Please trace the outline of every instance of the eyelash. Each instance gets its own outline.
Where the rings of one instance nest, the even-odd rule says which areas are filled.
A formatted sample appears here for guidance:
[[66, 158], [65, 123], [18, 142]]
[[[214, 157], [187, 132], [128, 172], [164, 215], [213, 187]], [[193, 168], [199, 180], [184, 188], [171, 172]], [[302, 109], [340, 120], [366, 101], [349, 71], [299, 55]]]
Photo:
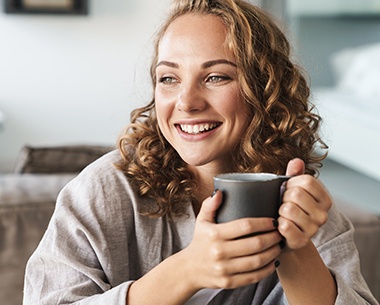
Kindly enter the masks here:
[[[207, 78], [208, 81], [213, 82], [220, 82], [224, 81], [231, 80], [231, 77], [227, 76], [217, 75], [212, 75]], [[216, 81], [214, 80], [217, 79]]]
[[[231, 80], [231, 77], [227, 76], [217, 75], [213, 75], [208, 77], [207, 76], [206, 82], [217, 83], [219, 82]], [[159, 84], [160, 83], [167, 84], [172, 84], [176, 82], [176, 81], [174, 77], [170, 77], [166, 76], [158, 79]]]
[[159, 83], [167, 84], [171, 84], [175, 82], [174, 79], [175, 81], [174, 77], [168, 77], [167, 76], [159, 78]]

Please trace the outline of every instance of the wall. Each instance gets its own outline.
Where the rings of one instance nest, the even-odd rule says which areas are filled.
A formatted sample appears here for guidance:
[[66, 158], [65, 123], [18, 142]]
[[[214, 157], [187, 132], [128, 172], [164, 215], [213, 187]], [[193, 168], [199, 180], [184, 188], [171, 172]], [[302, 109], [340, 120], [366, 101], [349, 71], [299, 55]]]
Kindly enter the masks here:
[[88, 144], [114, 144], [120, 131], [128, 123], [130, 111], [151, 95], [151, 88], [147, 69], [150, 63], [151, 39], [154, 32], [170, 4], [170, 0], [109, 0], [89, 0], [90, 12], [88, 16], [12, 15], [0, 12], [0, 110], [6, 114], [5, 124], [0, 131], [0, 172], [11, 171], [20, 148], [25, 144], [36, 145], [59, 145], [83, 143]]
[[355, 47], [380, 42], [380, 12], [379, 15], [368, 16], [364, 15], [350, 16], [304, 16], [295, 21], [297, 23], [295, 32], [297, 49], [297, 53], [302, 64], [311, 77], [313, 87], [326, 86], [335, 86], [336, 80], [330, 62], [330, 56], [335, 52], [344, 48]]
[[[376, 75], [372, 81], [366, 81], [367, 87], [359, 83], [363, 79], [367, 79], [372, 76], [378, 74], [378, 66], [374, 60], [370, 71], [367, 59], [363, 58], [355, 63], [358, 72], [358, 63], [362, 64], [360, 77], [357, 71], [355, 77], [351, 75], [350, 85], [344, 88], [336, 86], [338, 78], [333, 69], [331, 57], [335, 52], [349, 48], [361, 47], [380, 43], [380, 12], [370, 14], [365, 13], [336, 15], [303, 15], [298, 18], [296, 30], [298, 42], [297, 52], [303, 65], [309, 73], [313, 90], [312, 98], [324, 120], [322, 128], [323, 136], [329, 146], [329, 157], [334, 160], [365, 175], [380, 181], [380, 162], [378, 157], [380, 148], [372, 143], [377, 138], [380, 131], [379, 116], [380, 97], [375, 89]], [[367, 94], [357, 94], [366, 90]], [[351, 63], [346, 63], [348, 68]], [[367, 71], [367, 75], [362, 71]], [[355, 82], [353, 77], [357, 78]]]

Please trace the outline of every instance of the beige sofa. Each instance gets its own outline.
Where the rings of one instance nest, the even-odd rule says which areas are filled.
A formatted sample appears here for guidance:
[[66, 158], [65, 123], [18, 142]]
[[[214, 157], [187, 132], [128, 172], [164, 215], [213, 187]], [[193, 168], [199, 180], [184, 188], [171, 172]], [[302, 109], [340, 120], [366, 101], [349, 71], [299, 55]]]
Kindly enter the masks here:
[[22, 301], [23, 280], [25, 267], [27, 260], [38, 244], [47, 227], [49, 221], [54, 209], [56, 199], [59, 191], [87, 165], [112, 149], [108, 146], [73, 145], [69, 146], [45, 147], [37, 147], [25, 146], [19, 154], [14, 173], [10, 174], [0, 174], [0, 305], [20, 305]]
[[0, 304], [9, 305], [20, 305], [22, 300], [23, 278], [26, 261], [37, 246], [39, 241], [47, 227], [50, 218], [54, 209], [55, 200], [60, 189], [76, 175], [70, 174], [56, 174], [52, 175], [42, 174], [25, 174], [19, 175], [0, 175], [0, 272], [1, 276], [0, 283]]
[[[23, 278], [26, 261], [38, 244], [46, 228], [54, 208], [55, 200], [61, 188], [76, 175], [78, 170], [93, 159], [104, 153], [102, 149], [97, 153], [84, 156], [83, 151], [73, 150], [66, 150], [65, 154], [71, 154], [71, 156], [55, 158], [55, 160], [60, 160], [60, 166], [48, 164], [52, 168], [56, 166], [55, 173], [47, 173], [46, 164], [40, 161], [45, 158], [45, 163], [53, 158], [47, 158], [46, 153], [52, 153], [51, 149], [42, 153], [39, 149], [39, 165], [34, 164], [33, 171], [31, 157], [26, 157], [24, 153], [22, 159], [23, 165], [18, 168], [19, 173], [15, 174], [0, 175], [0, 303], [5, 305], [20, 305], [22, 300]], [[337, 198], [336, 203], [351, 220], [356, 228], [355, 238], [361, 258], [362, 272], [369, 286], [377, 299], [380, 300], [380, 220], [379, 216], [368, 213], [342, 202]], [[73, 172], [67, 173], [65, 162], [74, 163], [81, 159], [83, 162]], [[28, 153], [36, 155], [37, 151], [29, 148]]]

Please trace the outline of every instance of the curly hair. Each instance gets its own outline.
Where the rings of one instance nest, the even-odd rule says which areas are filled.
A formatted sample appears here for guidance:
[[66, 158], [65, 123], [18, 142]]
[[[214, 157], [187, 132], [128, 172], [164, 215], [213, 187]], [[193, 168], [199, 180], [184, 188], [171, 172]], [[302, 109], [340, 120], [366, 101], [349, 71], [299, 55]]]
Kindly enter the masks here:
[[[300, 68], [291, 61], [291, 49], [287, 38], [272, 19], [259, 8], [244, 1], [234, 0], [176, 0], [171, 14], [156, 36], [155, 49], [150, 72], [154, 89], [156, 85], [155, 67], [157, 63], [159, 42], [171, 22], [180, 16], [191, 13], [215, 15], [221, 19], [227, 30], [227, 42], [235, 56], [238, 72], [238, 79], [241, 92], [249, 108], [251, 121], [244, 136], [235, 152], [235, 170], [239, 172], [265, 172], [284, 174], [288, 162], [297, 157], [305, 161], [307, 174], [317, 175], [322, 160], [326, 157], [327, 153], [318, 156], [315, 152], [316, 145], [326, 149], [327, 147], [318, 134], [321, 118], [309, 102], [310, 91], [307, 81]], [[154, 96], [150, 103], [144, 107], [136, 109], [131, 113], [131, 122], [119, 140], [119, 147], [123, 160], [118, 166], [130, 178], [132, 185], [140, 196], [147, 196], [153, 199], [153, 204], [140, 212], [154, 218], [166, 215], [182, 215], [189, 203], [196, 201], [194, 191], [197, 187], [193, 174], [175, 150], [165, 139], [158, 126], [155, 110], [155, 101]]]

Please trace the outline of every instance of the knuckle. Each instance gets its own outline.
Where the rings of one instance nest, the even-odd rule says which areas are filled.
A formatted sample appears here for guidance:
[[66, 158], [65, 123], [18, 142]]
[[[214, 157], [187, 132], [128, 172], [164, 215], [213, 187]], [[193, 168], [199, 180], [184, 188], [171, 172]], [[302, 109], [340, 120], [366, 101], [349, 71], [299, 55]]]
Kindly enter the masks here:
[[300, 200], [302, 195], [304, 191], [301, 187], [295, 187], [290, 190], [292, 198], [297, 201]]
[[264, 248], [265, 244], [265, 243], [262, 236], [258, 235], [260, 236], [255, 236], [255, 238], [253, 240], [253, 247], [255, 250], [259, 250]]
[[251, 269], [254, 270], [261, 268], [264, 264], [264, 259], [261, 255], [257, 255], [253, 261], [252, 260], [252, 264]]
[[220, 239], [220, 234], [216, 227], [213, 226], [208, 229], [207, 234], [210, 240], [212, 241], [216, 241]]
[[239, 222], [239, 227], [243, 234], [247, 234], [252, 232], [254, 231], [254, 227], [249, 219], [241, 219]]
[[294, 204], [287, 202], [288, 203], [283, 203], [280, 209], [280, 214], [289, 218], [292, 216], [296, 213], [296, 210]]
[[321, 225], [325, 224], [327, 222], [328, 218], [328, 214], [326, 213], [321, 213], [320, 217], [320, 221], [319, 219]]
[[315, 181], [315, 178], [313, 176], [309, 175], [304, 175], [303, 184], [304, 186], [308, 188], [309, 187], [313, 185]]
[[281, 222], [278, 227], [279, 231], [284, 235], [286, 235], [290, 232], [291, 228], [290, 222], [286, 220], [285, 220], [281, 221]]
[[223, 259], [225, 255], [224, 256], [224, 252], [220, 245], [214, 245], [211, 249], [211, 256], [214, 261], [219, 261]]
[[226, 276], [222, 276], [221, 278], [220, 276], [219, 283], [221, 284], [219, 284], [221, 288], [225, 289], [229, 289], [234, 288], [233, 286], [233, 282], [231, 278], [232, 277]]
[[326, 223], [328, 219], [328, 215], [327, 213], [323, 211], [319, 211], [319, 212], [315, 214], [312, 218], [313, 222], [315, 223], [318, 228]]
[[215, 275], [219, 277], [222, 277], [226, 275], [226, 268], [224, 264], [220, 264], [220, 263], [218, 264], [214, 264], [213, 268], [214, 272]]

